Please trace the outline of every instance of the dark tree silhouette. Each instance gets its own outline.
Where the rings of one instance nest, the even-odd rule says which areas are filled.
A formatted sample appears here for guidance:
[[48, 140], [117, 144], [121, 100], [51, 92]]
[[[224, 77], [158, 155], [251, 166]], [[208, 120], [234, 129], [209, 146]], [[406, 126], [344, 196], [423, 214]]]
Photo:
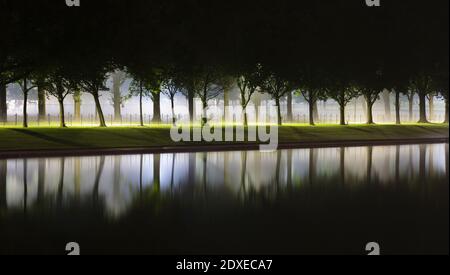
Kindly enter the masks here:
[[83, 91], [92, 95], [93, 96], [98, 117], [99, 117], [100, 127], [106, 127], [106, 122], [100, 101], [100, 91], [106, 91], [107, 89], [105, 85], [106, 75], [106, 71], [98, 71], [92, 73], [83, 75], [79, 82], [80, 86], [82, 87]]
[[181, 85], [182, 84], [178, 83], [176, 78], [171, 78], [169, 79], [165, 79], [162, 84], [162, 93], [167, 96], [170, 100], [171, 104], [172, 120], [172, 124], [174, 125], [176, 124], [175, 103], [175, 96], [179, 93]]
[[273, 74], [269, 74], [262, 83], [262, 91], [269, 94], [275, 102], [277, 110], [277, 124], [281, 126], [283, 124], [282, 120], [281, 107], [280, 100], [295, 89], [295, 87], [292, 82], [285, 79], [277, 75]]
[[27, 78], [25, 78], [19, 82], [23, 95], [23, 127], [26, 128], [28, 127], [28, 113], [27, 109], [28, 105], [28, 99], [30, 91], [31, 91], [37, 87], [34, 83]]

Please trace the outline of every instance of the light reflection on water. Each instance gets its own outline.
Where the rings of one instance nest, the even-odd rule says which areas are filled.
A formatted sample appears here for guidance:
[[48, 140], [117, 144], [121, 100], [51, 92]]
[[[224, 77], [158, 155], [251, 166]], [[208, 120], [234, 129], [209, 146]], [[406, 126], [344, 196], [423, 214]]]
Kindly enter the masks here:
[[[350, 195], [357, 190], [367, 190], [372, 184], [376, 184], [377, 190], [390, 189], [400, 184], [402, 189], [414, 193], [421, 197], [423, 192], [432, 200], [434, 195], [443, 190], [448, 190], [448, 144], [434, 144], [432, 145], [414, 145], [284, 150], [272, 153], [260, 153], [256, 151], [237, 152], [184, 153], [174, 154], [52, 158], [40, 159], [20, 159], [0, 160], [0, 213], [15, 215], [24, 211], [25, 215], [44, 202], [49, 209], [69, 207], [81, 203], [92, 202], [100, 204], [107, 218], [117, 222], [136, 207], [136, 201], [154, 199], [156, 193], [170, 202], [173, 196], [201, 201], [205, 200], [208, 208], [207, 197], [225, 198], [238, 207], [245, 208], [245, 203], [259, 196], [273, 202], [289, 200], [279, 195], [292, 193], [297, 194], [303, 190], [317, 189], [321, 193], [332, 193], [337, 187]], [[438, 198], [436, 203], [448, 205], [448, 195]], [[419, 188], [424, 184], [428, 186], [425, 190]], [[448, 228], [448, 220], [442, 224]]]
[[[41, 196], [61, 199], [90, 197], [95, 192], [104, 199], [105, 206], [111, 216], [117, 217], [124, 213], [131, 204], [135, 194], [144, 188], [159, 186], [161, 192], [176, 192], [188, 188], [191, 183], [198, 192], [206, 192], [219, 189], [238, 196], [243, 188], [259, 191], [274, 185], [281, 189], [290, 184], [300, 188], [306, 183], [321, 184], [333, 179], [345, 179], [344, 184], [357, 186], [367, 184], [368, 178], [376, 178], [379, 184], [392, 184], [401, 179], [407, 179], [408, 184], [415, 184], [421, 173], [428, 175], [443, 175], [447, 173], [445, 160], [446, 144], [424, 146], [424, 151], [420, 152], [420, 145], [410, 146], [362, 147], [311, 149], [285, 150], [273, 153], [260, 153], [255, 151], [239, 152], [186, 153], [174, 154], [109, 156], [103, 157], [74, 157], [39, 159], [16, 159], [6, 161], [6, 208], [22, 208], [25, 204], [24, 194], [26, 193], [26, 205], [31, 206], [36, 203]], [[425, 167], [420, 166], [421, 154], [425, 153], [424, 162]], [[24, 183], [24, 168], [26, 164], [26, 190]], [[98, 189], [94, 187], [99, 176]], [[340, 169], [343, 160], [345, 169]]]

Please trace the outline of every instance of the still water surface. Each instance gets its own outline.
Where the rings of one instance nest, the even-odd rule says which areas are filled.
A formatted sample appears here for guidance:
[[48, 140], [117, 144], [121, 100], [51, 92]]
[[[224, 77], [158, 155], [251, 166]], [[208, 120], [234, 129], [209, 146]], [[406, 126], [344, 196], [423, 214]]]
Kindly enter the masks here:
[[365, 243], [372, 241], [380, 243], [383, 253], [448, 253], [449, 195], [448, 144], [307, 149], [282, 150], [274, 153], [262, 153], [254, 151], [111, 156], [0, 160], [0, 253], [64, 253], [65, 243], [73, 241], [80, 243], [83, 253], [209, 254], [214, 253], [297, 254], [364, 253]]

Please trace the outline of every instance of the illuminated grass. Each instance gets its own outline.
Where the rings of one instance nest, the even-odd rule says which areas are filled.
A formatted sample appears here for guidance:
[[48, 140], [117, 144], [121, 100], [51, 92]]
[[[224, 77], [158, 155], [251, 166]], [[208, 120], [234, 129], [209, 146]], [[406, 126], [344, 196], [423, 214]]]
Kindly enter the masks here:
[[[201, 145], [205, 143], [174, 143], [170, 137], [170, 125], [159, 125], [150, 127], [110, 127], [106, 128], [90, 127], [72, 127], [64, 129], [39, 127], [26, 129], [20, 128], [8, 128], [0, 127], [0, 151], [23, 150], [70, 149], [95, 148], [128, 148], [151, 147], [186, 145]], [[353, 125], [349, 126], [319, 125], [314, 127], [296, 124], [296, 125], [283, 126], [279, 128], [279, 139], [280, 143], [302, 142], [307, 143], [334, 141], [346, 141], [350, 143], [355, 141], [410, 139], [437, 138], [448, 138], [449, 129], [447, 125], [436, 124], [412, 125]]]

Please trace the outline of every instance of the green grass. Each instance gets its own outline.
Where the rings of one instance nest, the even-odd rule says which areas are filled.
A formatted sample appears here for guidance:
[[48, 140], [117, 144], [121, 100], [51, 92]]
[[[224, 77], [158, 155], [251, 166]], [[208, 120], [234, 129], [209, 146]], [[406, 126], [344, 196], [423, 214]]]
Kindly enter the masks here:
[[[170, 126], [159, 126], [157, 127], [132, 127], [88, 128], [69, 128], [65, 129], [53, 128], [0, 128], [0, 151], [37, 150], [66, 149], [86, 149], [129, 148], [152, 147], [186, 145], [202, 145], [202, 143], [175, 143], [170, 139]], [[313, 127], [301, 125], [287, 125], [279, 128], [279, 143], [285, 143], [300, 142], [304, 143], [327, 142], [340, 142], [390, 140], [448, 138], [449, 130], [448, 125], [432, 124], [419, 125], [415, 124], [397, 126], [393, 125], [356, 125], [348, 126], [322, 125]]]

